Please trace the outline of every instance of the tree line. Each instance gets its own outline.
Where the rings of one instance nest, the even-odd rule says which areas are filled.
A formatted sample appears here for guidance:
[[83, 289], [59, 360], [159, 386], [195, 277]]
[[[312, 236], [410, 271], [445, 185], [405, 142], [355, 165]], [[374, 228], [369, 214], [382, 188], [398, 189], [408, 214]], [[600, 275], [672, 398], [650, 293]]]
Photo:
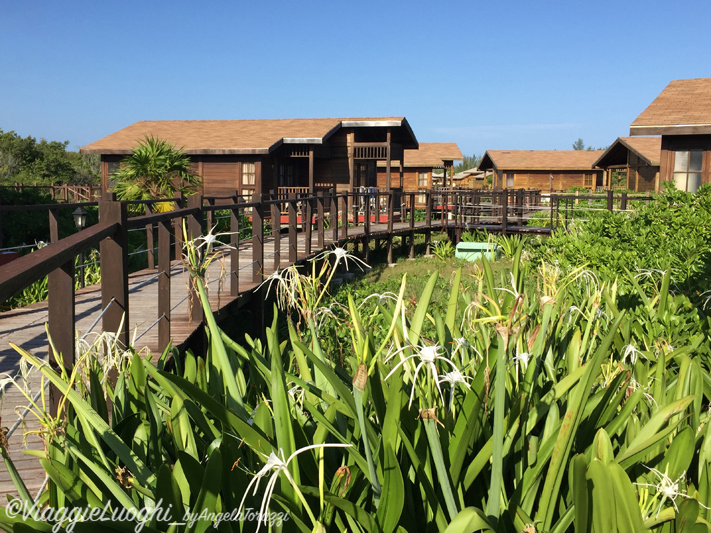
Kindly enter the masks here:
[[13, 131], [5, 132], [0, 128], [0, 185], [11, 185], [15, 183], [44, 185], [55, 184], [86, 185], [98, 183], [100, 178], [100, 157], [94, 154], [88, 155], [81, 154], [67, 149], [69, 142], [48, 141], [44, 139], [38, 140], [32, 136], [22, 137]]

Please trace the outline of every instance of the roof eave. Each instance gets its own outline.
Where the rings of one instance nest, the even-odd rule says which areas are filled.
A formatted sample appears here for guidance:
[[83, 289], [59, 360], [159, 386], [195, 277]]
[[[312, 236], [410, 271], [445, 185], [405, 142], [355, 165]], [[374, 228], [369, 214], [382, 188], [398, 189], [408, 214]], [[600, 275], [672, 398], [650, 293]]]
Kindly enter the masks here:
[[677, 125], [630, 125], [630, 136], [655, 135], [692, 135], [711, 134], [711, 124], [681, 124]]

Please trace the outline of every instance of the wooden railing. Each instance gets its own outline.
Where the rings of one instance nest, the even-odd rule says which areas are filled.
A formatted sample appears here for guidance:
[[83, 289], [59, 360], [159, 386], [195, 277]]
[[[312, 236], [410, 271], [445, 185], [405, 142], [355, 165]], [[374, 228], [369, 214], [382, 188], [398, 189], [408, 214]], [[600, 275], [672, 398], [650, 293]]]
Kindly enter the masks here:
[[54, 200], [60, 202], [88, 202], [97, 201], [101, 196], [101, 186], [97, 185], [89, 185], [85, 186], [81, 185], [54, 184], [50, 185], [27, 185], [19, 183], [12, 185], [0, 186], [2, 188], [19, 192], [28, 191], [35, 191], [49, 195]]

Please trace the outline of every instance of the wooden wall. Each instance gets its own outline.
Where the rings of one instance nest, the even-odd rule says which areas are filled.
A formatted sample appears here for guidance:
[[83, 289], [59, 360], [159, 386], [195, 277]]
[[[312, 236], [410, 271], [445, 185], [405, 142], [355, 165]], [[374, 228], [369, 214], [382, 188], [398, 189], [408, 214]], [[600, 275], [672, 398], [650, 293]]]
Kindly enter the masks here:
[[500, 176], [496, 188], [506, 188], [507, 178], [507, 174], [514, 173], [514, 179], [513, 187], [507, 188], [521, 189], [519, 188], [532, 189], [539, 189], [545, 192], [551, 188], [555, 191], [564, 191], [574, 187], [585, 187], [585, 183], [584, 178], [585, 174], [593, 174], [593, 180], [592, 189], [594, 189], [602, 175], [602, 171], [596, 171], [592, 170], [570, 171], [566, 172], [541, 170], [539, 171], [531, 171], [527, 170], [523, 171], [500, 171]]
[[660, 161], [659, 181], [673, 181], [674, 155], [674, 151], [691, 150], [704, 150], [703, 160], [702, 183], [711, 183], [711, 135], [670, 135], [668, 136], [662, 136], [662, 145]]

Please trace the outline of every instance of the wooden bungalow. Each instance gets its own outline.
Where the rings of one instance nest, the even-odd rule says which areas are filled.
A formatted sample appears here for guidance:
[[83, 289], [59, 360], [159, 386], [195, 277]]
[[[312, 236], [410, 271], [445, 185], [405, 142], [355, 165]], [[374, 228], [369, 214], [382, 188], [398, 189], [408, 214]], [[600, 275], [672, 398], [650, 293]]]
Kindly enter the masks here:
[[659, 172], [661, 145], [661, 137], [655, 136], [653, 137], [619, 137], [603, 154], [593, 165], [605, 171], [604, 180], [604, 188], [609, 189], [621, 188], [634, 190], [636, 192], [659, 192]]
[[[400, 185], [405, 192], [411, 192], [429, 190], [436, 186], [443, 187], [452, 187], [451, 179], [453, 172], [454, 161], [463, 161], [463, 156], [456, 143], [419, 143], [419, 149], [404, 149], [404, 164], [400, 165], [400, 160], [394, 163], [398, 171], [402, 171], [402, 181]], [[382, 188], [386, 187], [386, 161], [378, 161], [378, 186]]]
[[578, 187], [594, 190], [603, 186], [603, 171], [593, 168], [594, 163], [602, 154], [603, 150], [489, 150], [485, 154], [479, 166], [480, 170], [493, 170], [493, 189], [515, 188], [538, 189], [544, 191], [560, 191]]
[[361, 186], [375, 186], [377, 182], [377, 161], [384, 160], [386, 164], [384, 186], [388, 190], [394, 184], [391, 167], [392, 159], [402, 159], [404, 150], [419, 147], [415, 135], [404, 117], [342, 118], [241, 120], [140, 121], [82, 148], [81, 153], [101, 154], [102, 188], [107, 191], [111, 186], [111, 176], [119, 167], [121, 161], [139, 141], [151, 136], [168, 141], [177, 147], [182, 147], [191, 159], [195, 173], [202, 177], [204, 195], [220, 196], [238, 193], [246, 197], [254, 193], [266, 193], [280, 188], [313, 192], [318, 188], [335, 188], [340, 191], [352, 190]]
[[661, 135], [661, 144], [659, 178], [660, 182], [673, 181], [678, 189], [694, 193], [702, 184], [711, 183], [711, 78], [673, 80], [659, 95], [635, 120], [630, 127], [630, 135]]

